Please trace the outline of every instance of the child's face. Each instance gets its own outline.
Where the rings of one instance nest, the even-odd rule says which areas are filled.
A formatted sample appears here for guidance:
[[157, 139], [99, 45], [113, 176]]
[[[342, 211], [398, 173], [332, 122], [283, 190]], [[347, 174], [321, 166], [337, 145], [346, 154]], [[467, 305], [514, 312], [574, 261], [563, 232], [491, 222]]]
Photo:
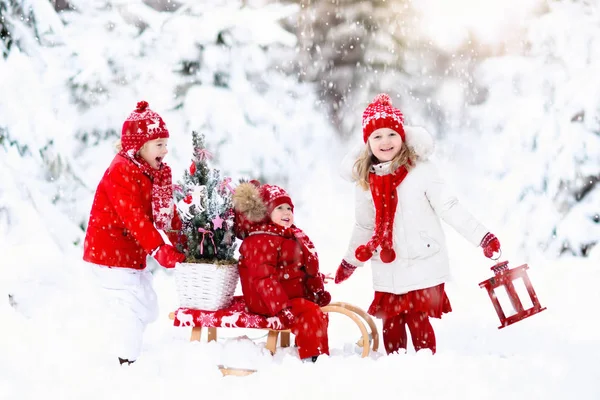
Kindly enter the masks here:
[[139, 154], [151, 167], [155, 169], [159, 169], [162, 163], [164, 158], [168, 152], [167, 147], [168, 139], [164, 138], [159, 138], [146, 142], [140, 150]]
[[292, 208], [289, 204], [285, 203], [275, 208], [271, 213], [270, 217], [272, 222], [283, 227], [287, 228], [292, 226], [294, 222], [294, 217], [293, 213]]
[[400, 152], [403, 143], [402, 138], [397, 132], [389, 128], [381, 128], [374, 131], [369, 137], [368, 142], [373, 155], [381, 162], [385, 162], [393, 160], [396, 155]]

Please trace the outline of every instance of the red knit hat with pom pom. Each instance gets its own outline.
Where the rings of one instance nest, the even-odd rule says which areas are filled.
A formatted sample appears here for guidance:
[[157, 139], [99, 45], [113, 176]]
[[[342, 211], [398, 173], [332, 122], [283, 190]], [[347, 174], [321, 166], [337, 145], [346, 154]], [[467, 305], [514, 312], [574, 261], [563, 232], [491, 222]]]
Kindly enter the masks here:
[[362, 122], [364, 143], [366, 143], [372, 132], [381, 128], [389, 128], [397, 132], [401, 136], [403, 141], [405, 141], [405, 135], [403, 126], [404, 122], [404, 118], [402, 112], [398, 109], [393, 107], [391, 100], [388, 94], [382, 93], [375, 97], [371, 104], [368, 105], [363, 114]]
[[139, 101], [137, 105], [136, 109], [131, 113], [124, 123], [122, 129], [121, 143], [123, 151], [134, 154], [138, 152], [143, 145], [148, 141], [160, 138], [169, 138], [169, 133], [163, 120], [160, 115], [148, 108], [149, 104], [145, 101]]
[[263, 184], [256, 180], [251, 181], [242, 183], [236, 188], [232, 199], [235, 212], [235, 225], [234, 230], [237, 237], [243, 239], [248, 235], [253, 226], [260, 224], [264, 224], [270, 221], [270, 215], [275, 208], [282, 204], [286, 203], [290, 205], [293, 211], [294, 206], [288, 193], [281, 187], [275, 185]]

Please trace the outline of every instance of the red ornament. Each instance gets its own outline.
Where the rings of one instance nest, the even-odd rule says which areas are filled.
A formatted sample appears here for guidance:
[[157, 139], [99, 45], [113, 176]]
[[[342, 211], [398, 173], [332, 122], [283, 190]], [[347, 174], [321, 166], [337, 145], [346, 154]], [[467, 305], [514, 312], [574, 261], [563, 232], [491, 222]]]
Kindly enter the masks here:
[[182, 200], [187, 204], [191, 204], [193, 199], [192, 196], [193, 195], [188, 195]]
[[195, 175], [196, 171], [196, 167], [195, 162], [191, 162], [193, 163], [191, 164], [189, 169], [190, 175]]
[[[546, 307], [542, 307], [533, 288], [526, 271], [529, 267], [525, 264], [513, 269], [508, 269], [508, 261], [504, 261], [496, 264], [490, 269], [495, 273], [494, 277], [480, 283], [479, 286], [486, 289], [500, 320], [501, 324], [497, 329], [500, 329], [538, 313], [546, 309]], [[494, 290], [500, 286], [504, 287], [512, 305], [516, 313], [507, 317], [500, 303]], [[515, 289], [513, 281], [520, 278], [523, 280], [533, 306], [527, 309], [524, 308], [518, 294]]]

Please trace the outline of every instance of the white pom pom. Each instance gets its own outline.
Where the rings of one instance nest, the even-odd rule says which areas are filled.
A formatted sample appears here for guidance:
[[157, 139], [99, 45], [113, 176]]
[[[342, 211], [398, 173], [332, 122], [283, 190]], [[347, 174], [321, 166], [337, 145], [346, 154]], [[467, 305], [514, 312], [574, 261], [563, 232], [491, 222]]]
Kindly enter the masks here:
[[431, 134], [428, 133], [425, 129], [421, 127], [409, 126], [404, 126], [405, 135], [406, 143], [408, 146], [412, 147], [419, 158], [424, 160], [429, 158], [429, 156], [433, 153], [434, 149], [434, 140]]
[[390, 97], [389, 95], [385, 93], [381, 93], [376, 96], [373, 101], [372, 104], [380, 104], [390, 106], [392, 106], [392, 102]]

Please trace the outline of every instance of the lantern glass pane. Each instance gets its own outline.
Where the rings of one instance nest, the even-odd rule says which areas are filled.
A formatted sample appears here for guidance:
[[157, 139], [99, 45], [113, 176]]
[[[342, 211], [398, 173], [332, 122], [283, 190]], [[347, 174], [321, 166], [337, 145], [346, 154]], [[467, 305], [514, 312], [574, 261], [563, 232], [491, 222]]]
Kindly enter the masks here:
[[524, 310], [527, 310], [533, 307], [533, 303], [526, 288], [524, 280], [521, 278], [519, 278], [515, 280], [514, 279], [513, 284], [518, 295]]
[[494, 292], [501, 306], [504, 313], [507, 318], [513, 315], [517, 314], [517, 312], [514, 307], [513, 307], [506, 289], [505, 286], [500, 286], [496, 288], [495, 287]]

